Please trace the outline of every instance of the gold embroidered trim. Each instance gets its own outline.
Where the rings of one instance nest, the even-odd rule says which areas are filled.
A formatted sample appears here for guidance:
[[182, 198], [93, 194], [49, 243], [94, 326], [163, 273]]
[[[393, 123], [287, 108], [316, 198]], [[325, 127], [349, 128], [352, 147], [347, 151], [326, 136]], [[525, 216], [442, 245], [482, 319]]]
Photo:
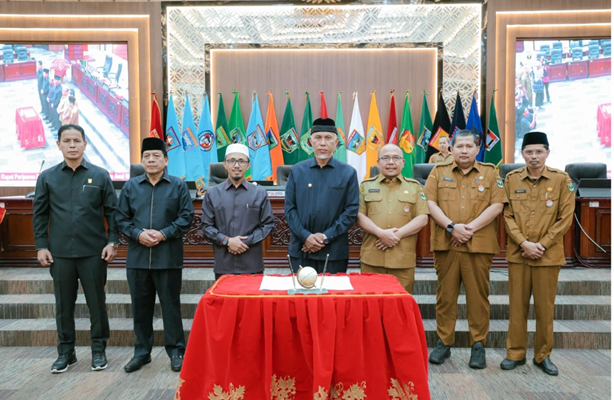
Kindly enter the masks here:
[[214, 389], [213, 392], [209, 393], [208, 400], [244, 400], [245, 390], [245, 386], [238, 386], [236, 389], [232, 383], [230, 382], [228, 392], [224, 391], [222, 387], [218, 385], [214, 385]]
[[390, 396], [389, 400], [418, 400], [418, 395], [413, 393], [414, 387], [414, 383], [410, 381], [406, 384], [399, 381], [391, 377], [391, 385], [388, 391], [388, 395]]
[[314, 393], [313, 400], [328, 400], [328, 393], [324, 387], [319, 386], [318, 392]]
[[345, 389], [343, 383], [338, 383], [331, 387], [330, 400], [363, 400], [367, 398], [365, 391], [366, 387], [366, 383], [364, 380], [363, 382], [350, 385], [349, 388]]
[[295, 377], [286, 376], [285, 378], [279, 377], [278, 379], [275, 373], [271, 379], [271, 400], [293, 400], [296, 394], [295, 381]]
[[182, 385], [186, 381], [181, 378], [179, 378], [176, 390], [176, 394], [175, 395], [174, 400], [181, 400], [181, 395], [180, 393]]

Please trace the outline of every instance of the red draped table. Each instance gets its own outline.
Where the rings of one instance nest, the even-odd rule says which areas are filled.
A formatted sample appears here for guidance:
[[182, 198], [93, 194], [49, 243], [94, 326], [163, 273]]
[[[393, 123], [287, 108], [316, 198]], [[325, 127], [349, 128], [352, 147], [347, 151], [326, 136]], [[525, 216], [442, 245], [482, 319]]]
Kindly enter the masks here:
[[16, 108], [15, 115], [17, 137], [20, 142], [21, 147], [27, 149], [37, 148], [46, 146], [45, 134], [41, 119], [36, 111], [33, 107]]
[[597, 132], [600, 139], [600, 145], [611, 146], [611, 103], [605, 103], [598, 106], [597, 113]]
[[213, 400], [322, 400], [326, 399], [429, 400], [427, 346], [421, 315], [415, 299], [404, 290], [395, 277], [375, 274], [349, 274], [354, 291], [334, 291], [321, 295], [289, 295], [283, 291], [259, 291], [263, 275], [223, 276], [201, 298], [194, 319], [175, 398]]

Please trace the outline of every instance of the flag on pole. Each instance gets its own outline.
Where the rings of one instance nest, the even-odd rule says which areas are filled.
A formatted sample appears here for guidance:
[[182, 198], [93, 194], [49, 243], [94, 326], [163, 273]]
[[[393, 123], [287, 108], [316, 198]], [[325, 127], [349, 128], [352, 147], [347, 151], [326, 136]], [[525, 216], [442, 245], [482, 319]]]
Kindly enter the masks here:
[[428, 93], [425, 91], [423, 91], [423, 100], [421, 116], [418, 134], [418, 139], [416, 143], [414, 160], [414, 164], [425, 163], [426, 161], [426, 149], [430, 140], [432, 133], [432, 121], [427, 100]]
[[438, 106], [432, 131], [433, 133], [429, 142], [429, 146], [426, 157], [427, 160], [430, 159], [430, 156], [435, 153], [440, 151], [438, 141], [441, 136], [445, 136], [449, 137], [450, 127], [450, 120], [449, 115], [441, 92], [440, 90], [438, 102]]
[[240, 96], [238, 91], [234, 91], [235, 96], [232, 107], [229, 119], [229, 126], [230, 132], [229, 136], [231, 144], [236, 143], [247, 145], [245, 127], [242, 116], [240, 105]]
[[152, 93], [153, 97], [151, 115], [150, 128], [150, 132], [149, 137], [157, 137], [164, 140], [164, 134], [162, 128], [161, 117], [161, 113], [156, 94]]
[[320, 113], [320, 118], [328, 118], [328, 115], [326, 103], [323, 91], [320, 91], [320, 98], [321, 102]]
[[204, 178], [204, 170], [202, 161], [202, 157], [200, 153], [200, 147], [196, 137], [196, 129], [189, 99], [189, 96], [186, 96], [186, 100], [182, 122], [182, 141], [184, 152], [186, 171], [186, 176], [185, 180], [190, 181], [197, 181]]
[[338, 160], [343, 162], [347, 162], [347, 158], [346, 139], [344, 119], [342, 107], [341, 96], [341, 92], [338, 92], [337, 97], [337, 105], [336, 116], [335, 120], [337, 132], [338, 139], [338, 143], [337, 148], [334, 154], [334, 158]]
[[358, 95], [355, 91], [354, 96], [354, 102], [351, 120], [349, 130], [349, 135], [347, 141], [347, 162], [356, 169], [359, 182], [361, 182], [366, 174], [366, 146], [364, 133], [364, 129], [358, 103]]
[[386, 142], [390, 144], [398, 144], [398, 131], [397, 124], [396, 109], [394, 97], [394, 90], [391, 90], [390, 106], [387, 135], [386, 138]]
[[479, 140], [478, 142], [480, 150], [476, 158], [477, 161], [484, 161], [484, 145], [482, 125], [478, 110], [477, 103], [474, 95], [472, 99], [470, 110], [467, 121], [466, 129], [474, 132], [478, 136]]
[[368, 117], [366, 141], [366, 163], [367, 161], [365, 179], [369, 177], [368, 175], [371, 167], [377, 165], [378, 153], [381, 148], [385, 143], [382, 127], [376, 100], [375, 91], [371, 92], [371, 99]]
[[272, 179], [276, 184], [277, 180], [277, 167], [284, 164], [282, 149], [278, 125], [276, 117], [272, 92], [268, 91], [269, 99], [266, 120], [265, 125], [265, 129], [270, 155], [272, 171]]
[[209, 164], [218, 162], [217, 144], [212, 122], [208, 96], [205, 92], [204, 98], [204, 102], [199, 123], [197, 138], [201, 151], [201, 156], [203, 167], [204, 176], [202, 181], [197, 181], [196, 185], [203, 188], [208, 183], [209, 175]]
[[451, 127], [450, 138], [451, 141], [455, 133], [459, 131], [465, 129], [466, 125], [464, 113], [462, 104], [460, 96], [458, 90], [456, 100]]
[[295, 165], [299, 160], [299, 149], [300, 143], [297, 131], [291, 102], [289, 92], [286, 92], [287, 102], [283, 117], [281, 128], [280, 137], [284, 161], [284, 165]]
[[272, 178], [272, 171], [270, 154], [269, 150], [268, 141], [265, 134], [264, 125], [261, 114], [257, 93], [253, 91], [252, 109], [247, 128], [247, 141], [249, 149], [252, 177], [253, 180], [267, 180]]
[[176, 176], [184, 180], [186, 176], [185, 160], [183, 147], [180, 138], [180, 131], [172, 94], [170, 94], [167, 112], [166, 137], [166, 141], [168, 161], [167, 170], [170, 175]]
[[413, 168], [416, 149], [414, 132], [410, 106], [410, 94], [407, 90], [405, 97], [401, 125], [401, 132], [399, 141], [399, 145], [403, 151], [405, 161], [404, 166], [401, 174], [406, 177], [413, 177]]
[[305, 106], [302, 123], [300, 141], [299, 161], [302, 161], [308, 159], [312, 156], [313, 152], [311, 141], [311, 129], [313, 122], [313, 117], [311, 105], [308, 91], [305, 91]]
[[486, 151], [484, 157], [484, 162], [493, 163], [498, 169], [502, 161], [502, 146], [501, 144], [497, 118], [494, 100], [494, 90], [491, 102], [488, 123], [488, 131], [485, 140], [485, 147]]
[[6, 214], [6, 209], [0, 206], [0, 224], [1, 224]]
[[225, 158], [226, 146], [231, 143], [227, 118], [226, 115], [222, 93], [219, 93], [218, 109], [216, 121], [216, 142], [217, 148], [218, 160], [224, 160]]

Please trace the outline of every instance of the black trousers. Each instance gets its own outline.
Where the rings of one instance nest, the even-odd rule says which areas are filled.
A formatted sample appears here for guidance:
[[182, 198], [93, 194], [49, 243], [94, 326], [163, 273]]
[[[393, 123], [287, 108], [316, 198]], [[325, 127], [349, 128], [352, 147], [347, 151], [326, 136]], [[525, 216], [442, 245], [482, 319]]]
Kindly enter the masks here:
[[146, 359], [152, 351], [154, 337], [153, 322], [156, 292], [160, 301], [162, 311], [165, 341], [164, 342], [166, 351], [169, 357], [184, 354], [186, 345], [181, 316], [180, 296], [182, 281], [182, 269], [145, 269], [127, 268], [127, 278], [131, 293], [134, 330], [136, 336], [134, 358]]
[[53, 279], [55, 300], [56, 300], [56, 322], [58, 334], [58, 354], [65, 354], [74, 350], [76, 337], [74, 315], [78, 289], [80, 280], [90, 314], [91, 332], [91, 351], [104, 351], [110, 334], [108, 315], [107, 316], [105, 287], [107, 278], [107, 263], [98, 256], [75, 258], [66, 258], [54, 257], [54, 262], [49, 269]]
[[[318, 273], [322, 273], [324, 268], [325, 260], [317, 260], [305, 258], [297, 258], [291, 257], [292, 267], [294, 272], [298, 271], [299, 266], [309, 266], [315, 269]], [[343, 260], [329, 260], [327, 264], [326, 269], [327, 274], [346, 273], [348, 264], [348, 258]]]

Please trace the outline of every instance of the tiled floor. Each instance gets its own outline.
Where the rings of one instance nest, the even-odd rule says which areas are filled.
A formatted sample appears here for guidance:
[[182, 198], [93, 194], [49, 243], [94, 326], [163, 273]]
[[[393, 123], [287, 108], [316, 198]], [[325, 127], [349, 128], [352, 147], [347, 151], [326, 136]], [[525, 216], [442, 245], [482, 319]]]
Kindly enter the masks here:
[[[563, 170], [566, 164], [581, 162], [594, 162], [607, 163], [609, 172], [611, 168], [611, 147], [602, 146], [596, 132], [597, 112], [598, 105], [612, 102], [611, 81], [611, 76], [604, 76], [595, 78], [556, 82], [550, 83], [549, 87], [551, 102], [543, 105], [543, 110], [538, 111], [536, 130], [542, 131], [548, 134], [551, 152], [547, 165]], [[520, 150], [522, 138], [517, 138], [515, 156], [516, 162], [524, 163]]]
[[[41, 106], [37, 91], [37, 79], [33, 79], [10, 82], [0, 82], [0, 118], [3, 122], [0, 126], [0, 171], [19, 173], [38, 173], [44, 159], [43, 170], [53, 166], [62, 161], [62, 156], [56, 145], [55, 135], [58, 131], [53, 131], [43, 122], [47, 147], [35, 149], [22, 149], [16, 135], [15, 109], [22, 107], [31, 106], [39, 113]], [[80, 90], [76, 85], [68, 80], [63, 82], [61, 86], [75, 89], [77, 101], [79, 108], [79, 124], [84, 128], [88, 145], [85, 154], [87, 160], [112, 172], [128, 173], [129, 169], [129, 141], [125, 134], [96, 107]], [[31, 56], [37, 59], [41, 59], [45, 68], [49, 66], [52, 60], [58, 57], [56, 53], [36, 48], [30, 48]]]
[[[54, 375], [50, 374], [50, 367], [56, 357], [56, 350], [52, 347], [11, 347], [0, 349], [0, 398], [4, 400], [96, 400], [101, 399], [124, 400], [173, 400], [179, 374], [170, 371], [168, 357], [162, 347], [153, 348], [152, 362], [136, 373], [126, 374], [122, 368], [132, 356], [132, 349], [127, 347], [110, 347], [107, 352], [110, 367], [100, 372], [92, 372], [90, 368], [91, 358], [89, 348], [81, 347], [77, 349], [78, 363], [62, 374]], [[498, 365], [506, 355], [503, 349], [486, 349], [488, 367], [484, 370], [473, 370], [467, 366], [470, 349], [453, 349], [451, 357], [442, 366], [429, 365], [429, 384], [432, 400], [573, 400], [603, 400], [611, 398], [611, 355], [609, 350], [555, 350], [552, 358], [561, 371], [559, 377], [550, 377], [531, 364], [532, 354], [527, 354], [528, 363], [512, 371], [502, 371]]]

